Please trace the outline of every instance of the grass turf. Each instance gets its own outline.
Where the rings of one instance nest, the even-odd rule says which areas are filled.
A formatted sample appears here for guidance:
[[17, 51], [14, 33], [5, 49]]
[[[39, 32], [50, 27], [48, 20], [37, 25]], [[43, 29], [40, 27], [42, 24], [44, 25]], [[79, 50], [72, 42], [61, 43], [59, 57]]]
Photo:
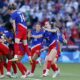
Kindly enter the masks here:
[[[50, 72], [49, 76], [45, 77], [41, 77], [42, 75], [42, 69], [43, 65], [41, 66], [38, 65], [35, 72], [35, 76], [31, 78], [30, 77], [25, 79], [22, 79], [20, 78], [21, 74], [22, 73], [18, 72], [18, 77], [14, 79], [15, 78], [10, 78], [6, 77], [2, 79], [0, 79], [0, 80], [80, 80], [80, 64], [60, 64], [62, 63], [58, 64], [60, 68], [61, 72], [61, 75], [54, 79], [52, 77], [52, 75], [53, 73], [51, 69]], [[30, 69], [30, 65], [28, 64], [24, 64], [26, 65], [28, 69]], [[6, 74], [6, 71], [5, 72]]]

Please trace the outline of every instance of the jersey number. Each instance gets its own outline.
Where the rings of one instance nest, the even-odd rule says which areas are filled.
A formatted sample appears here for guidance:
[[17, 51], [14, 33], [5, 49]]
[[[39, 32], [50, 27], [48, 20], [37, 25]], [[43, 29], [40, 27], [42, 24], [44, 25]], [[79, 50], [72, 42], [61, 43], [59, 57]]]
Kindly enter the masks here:
[[21, 22], [24, 22], [25, 20], [24, 15], [22, 13], [20, 16], [21, 20]]

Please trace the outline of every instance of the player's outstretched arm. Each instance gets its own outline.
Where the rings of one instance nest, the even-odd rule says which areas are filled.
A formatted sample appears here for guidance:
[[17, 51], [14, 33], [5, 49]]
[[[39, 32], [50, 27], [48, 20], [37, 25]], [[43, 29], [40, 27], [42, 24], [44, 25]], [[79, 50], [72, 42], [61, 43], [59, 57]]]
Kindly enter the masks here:
[[55, 29], [51, 29], [43, 27], [44, 30], [51, 32], [57, 32], [59, 30]]

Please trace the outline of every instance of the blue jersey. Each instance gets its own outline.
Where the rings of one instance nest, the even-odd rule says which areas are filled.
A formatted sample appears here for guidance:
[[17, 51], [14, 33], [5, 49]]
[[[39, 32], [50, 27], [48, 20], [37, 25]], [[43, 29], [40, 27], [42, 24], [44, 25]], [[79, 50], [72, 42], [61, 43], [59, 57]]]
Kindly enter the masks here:
[[0, 32], [4, 32], [5, 29], [2, 25], [0, 28]]
[[[40, 44], [42, 44], [43, 38], [43, 37], [39, 38], [32, 38], [32, 46]], [[33, 30], [31, 34], [33, 35], [31, 36], [35, 36], [42, 35], [42, 37], [44, 33], [42, 32], [44, 31], [36, 32], [36, 30]]]
[[23, 13], [19, 11], [15, 11], [15, 12], [11, 14], [11, 19], [14, 20], [15, 20], [16, 26], [16, 30], [18, 30], [18, 24], [20, 24], [24, 25], [25, 29], [26, 27], [26, 23]]
[[[3, 34], [9, 39], [14, 39], [14, 34], [10, 31], [6, 30], [6, 28], [4, 28], [4, 30], [3, 28], [1, 32], [4, 33], [0, 35], [3, 36]], [[5, 40], [5, 44], [9, 45], [10, 44], [6, 41]]]
[[11, 31], [5, 30], [4, 32], [5, 36], [9, 39], [14, 39], [14, 35]]
[[45, 31], [44, 35], [44, 39], [45, 37], [49, 46], [56, 40], [57, 40], [58, 36], [57, 38], [57, 33], [56, 32], [52, 33], [54, 32]]

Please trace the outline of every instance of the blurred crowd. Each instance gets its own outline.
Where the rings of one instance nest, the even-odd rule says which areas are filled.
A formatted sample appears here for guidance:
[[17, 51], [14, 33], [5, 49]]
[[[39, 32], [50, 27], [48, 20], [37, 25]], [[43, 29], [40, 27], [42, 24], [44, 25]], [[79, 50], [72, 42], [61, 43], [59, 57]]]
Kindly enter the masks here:
[[31, 29], [33, 28], [33, 26], [36, 22], [40, 22], [43, 27], [44, 22], [47, 20], [51, 21], [51, 22], [54, 26], [58, 26], [60, 29], [65, 35], [68, 41], [68, 45], [80, 45], [79, 40], [80, 42], [80, 0], [0, 0], [0, 26], [4, 25], [7, 27], [9, 25], [5, 25], [8, 24], [10, 20], [10, 15], [8, 13], [8, 5], [12, 3], [16, 3], [17, 7], [17, 9], [18, 9], [24, 13], [27, 25], [28, 28]]

